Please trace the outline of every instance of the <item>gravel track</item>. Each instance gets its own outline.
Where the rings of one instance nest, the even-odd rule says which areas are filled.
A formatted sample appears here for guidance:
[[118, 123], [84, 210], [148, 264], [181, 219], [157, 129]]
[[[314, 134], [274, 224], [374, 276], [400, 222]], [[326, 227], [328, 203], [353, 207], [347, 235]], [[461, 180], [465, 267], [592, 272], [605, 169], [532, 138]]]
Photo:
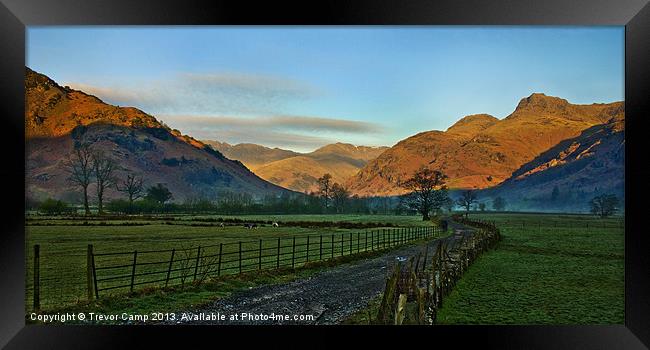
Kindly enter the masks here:
[[[164, 323], [172, 324], [338, 324], [355, 312], [366, 307], [371, 300], [381, 294], [384, 288], [387, 275], [398, 261], [418, 254], [426, 248], [431, 252], [443, 240], [455, 241], [462, 235], [470, 235], [472, 230], [450, 221], [449, 229], [453, 230], [454, 234], [448, 237], [405, 246], [388, 251], [381, 256], [340, 265], [308, 277], [281, 284], [265, 285], [234, 293], [230, 296], [196, 310], [185, 310], [176, 312], [176, 320]], [[255, 317], [242, 320], [229, 320], [230, 315], [290, 315], [289, 319]], [[226, 315], [226, 320], [211, 320], [204, 317], [217, 314]], [[309, 315], [307, 320], [293, 320], [294, 315]], [[200, 320], [192, 319], [203, 316]], [[189, 319], [182, 317], [189, 315]]]

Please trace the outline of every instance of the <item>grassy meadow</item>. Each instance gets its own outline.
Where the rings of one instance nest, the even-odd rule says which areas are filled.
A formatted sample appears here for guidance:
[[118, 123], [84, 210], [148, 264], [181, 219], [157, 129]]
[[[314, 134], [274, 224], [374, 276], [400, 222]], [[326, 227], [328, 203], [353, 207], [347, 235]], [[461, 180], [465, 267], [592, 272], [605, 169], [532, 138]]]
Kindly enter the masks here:
[[[624, 317], [624, 231], [622, 218], [599, 219], [589, 215], [557, 214], [487, 213], [471, 213], [470, 217], [496, 221], [504, 237], [497, 248], [482, 255], [469, 269], [443, 303], [436, 319], [439, 324], [622, 324]], [[33, 244], [40, 244], [41, 266], [41, 306], [43, 310], [66, 309], [73, 310], [86, 301], [86, 251], [88, 243], [94, 246], [97, 266], [124, 266], [111, 273], [115, 276], [129, 275], [134, 250], [139, 250], [138, 263], [152, 263], [151, 268], [165, 265], [170, 258], [169, 249], [178, 249], [176, 259], [194, 260], [196, 247], [203, 246], [201, 256], [213, 254], [220, 243], [232, 258], [241, 240], [244, 249], [252, 251], [250, 263], [255, 266], [259, 240], [263, 240], [264, 255], [275, 252], [277, 239], [281, 239], [281, 252], [288, 255], [295, 236], [297, 245], [304, 245], [310, 237], [310, 262], [320, 254], [319, 239], [323, 236], [322, 255], [335, 257], [332, 263], [347, 261], [345, 256], [360, 244], [362, 253], [366, 245], [362, 238], [365, 231], [380, 230], [386, 225], [407, 227], [432, 225], [417, 216], [367, 215], [255, 215], [239, 216], [207, 215], [174, 215], [158, 217], [125, 217], [93, 219], [74, 219], [62, 217], [29, 216], [26, 222], [27, 284], [26, 305], [31, 311], [33, 286]], [[184, 288], [125, 296], [125, 289], [102, 291], [100, 301], [93, 306], [97, 310], [170, 310], [213, 300], [239, 288], [245, 288], [258, 284], [275, 283], [306, 276], [328, 266], [311, 268], [304, 254], [295, 258], [296, 267], [307, 266], [301, 270], [286, 269], [257, 273], [253, 276], [229, 277], [216, 284], [209, 283], [190, 289]], [[256, 229], [246, 229], [239, 223], [227, 223], [227, 227], [221, 227], [219, 218], [245, 221], [278, 221], [282, 226], [276, 228], [266, 224]], [[345, 323], [367, 324], [368, 312], [373, 313], [371, 302], [370, 308], [362, 310]], [[319, 227], [283, 226], [283, 222], [320, 222], [329, 224]], [[342, 228], [330, 223], [374, 224], [373, 228]], [[239, 272], [236, 263], [223, 261], [224, 274]], [[273, 269], [277, 260], [263, 257], [263, 267]], [[291, 262], [283, 258], [281, 266], [290, 267]], [[123, 255], [100, 255], [113, 252], [127, 252]], [[111, 277], [104, 270], [99, 278]], [[103, 286], [110, 286], [110, 282], [103, 282]]]
[[[87, 300], [86, 270], [87, 246], [92, 243], [96, 259], [96, 267], [122, 266], [97, 272], [98, 279], [109, 279], [100, 283], [100, 288], [110, 288], [128, 283], [128, 278], [120, 278], [130, 275], [134, 250], [138, 251], [137, 263], [152, 264], [138, 267], [138, 273], [153, 273], [136, 279], [135, 284], [165, 279], [165, 274], [152, 274], [156, 271], [164, 270], [171, 258], [169, 250], [176, 249], [173, 268], [172, 282], [190, 281], [194, 276], [185, 276], [184, 267], [194, 264], [198, 246], [202, 248], [200, 257], [212, 260], [200, 263], [214, 263], [221, 243], [223, 251], [222, 275], [238, 272], [238, 243], [242, 241], [243, 259], [250, 258], [244, 262], [243, 270], [257, 268], [259, 243], [262, 239], [262, 268], [274, 268], [278, 262], [274, 256], [277, 252], [277, 239], [280, 238], [281, 266], [291, 266], [292, 262], [299, 266], [307, 262], [306, 245], [309, 236], [309, 261], [355, 253], [359, 244], [359, 251], [364, 251], [366, 246], [365, 232], [381, 230], [385, 223], [404, 227], [431, 226], [431, 222], [424, 222], [417, 216], [361, 215], [267, 215], [231, 216], [201, 215], [174, 215], [157, 217], [80, 218], [28, 216], [26, 223], [26, 253], [27, 259], [26, 282], [27, 286], [26, 301], [27, 309], [31, 310], [33, 303], [33, 245], [40, 244], [40, 298], [41, 308], [46, 310]], [[335, 225], [307, 227], [283, 226], [282, 222], [334, 222], [367, 224], [371, 223], [378, 227], [366, 228], [340, 228]], [[227, 223], [225, 227], [219, 227], [218, 218], [248, 221], [278, 221], [282, 226], [276, 227], [266, 224], [255, 229], [245, 229], [242, 224]], [[100, 297], [128, 292], [128, 288], [117, 288], [113, 290], [100, 291]], [[294, 236], [298, 247], [303, 253], [292, 258], [291, 253]], [[211, 270], [198, 271], [199, 276], [203, 272], [215, 275], [214, 264]], [[116, 252], [124, 252], [125, 254], [108, 255]], [[323, 236], [322, 247], [319, 239]], [[194, 273], [190, 267], [189, 274]]]
[[624, 231], [621, 218], [599, 219], [587, 216], [575, 215], [477, 214], [476, 217], [496, 221], [504, 238], [497, 248], [482, 255], [469, 269], [443, 303], [436, 319], [440, 324], [624, 324]]

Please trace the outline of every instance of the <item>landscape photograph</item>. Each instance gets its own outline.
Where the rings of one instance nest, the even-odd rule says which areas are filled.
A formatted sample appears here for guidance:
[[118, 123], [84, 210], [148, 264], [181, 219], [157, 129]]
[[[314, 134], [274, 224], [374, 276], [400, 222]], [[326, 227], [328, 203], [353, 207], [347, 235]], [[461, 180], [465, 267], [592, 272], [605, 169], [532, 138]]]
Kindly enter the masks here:
[[625, 179], [624, 26], [601, 26], [29, 26], [26, 31], [25, 94], [25, 319], [28, 324], [136, 325], [537, 325], [625, 324]]

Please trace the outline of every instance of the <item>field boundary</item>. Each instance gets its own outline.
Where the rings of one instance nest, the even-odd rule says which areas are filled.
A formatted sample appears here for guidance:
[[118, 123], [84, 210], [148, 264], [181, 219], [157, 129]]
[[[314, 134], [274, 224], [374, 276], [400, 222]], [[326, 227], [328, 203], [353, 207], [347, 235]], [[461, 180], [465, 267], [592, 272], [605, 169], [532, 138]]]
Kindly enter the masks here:
[[[132, 293], [138, 290], [183, 285], [198, 285], [210, 279], [226, 275], [236, 275], [256, 271], [294, 268], [308, 264], [361, 253], [389, 249], [416, 241], [439, 237], [442, 230], [432, 226], [424, 227], [413, 227], [389, 228], [326, 235], [297, 235], [292, 237], [241, 241], [230, 243], [223, 243], [186, 248], [182, 247], [162, 250], [144, 250], [101, 252], [96, 252], [92, 244], [87, 245], [85, 286], [79, 286], [85, 293], [77, 298], [91, 301], [105, 295], [115, 295]], [[39, 272], [42, 261], [40, 245], [34, 245], [33, 297], [32, 310], [40, 310], [41, 296], [39, 292], [43, 286]]]
[[397, 264], [387, 279], [379, 308], [374, 320], [368, 320], [374, 324], [435, 324], [438, 309], [471, 264], [483, 253], [496, 247], [501, 239], [500, 231], [494, 222], [477, 219], [472, 220], [458, 216], [454, 216], [450, 225], [456, 233], [447, 239], [440, 241], [430, 257], [427, 250], [401, 264]]

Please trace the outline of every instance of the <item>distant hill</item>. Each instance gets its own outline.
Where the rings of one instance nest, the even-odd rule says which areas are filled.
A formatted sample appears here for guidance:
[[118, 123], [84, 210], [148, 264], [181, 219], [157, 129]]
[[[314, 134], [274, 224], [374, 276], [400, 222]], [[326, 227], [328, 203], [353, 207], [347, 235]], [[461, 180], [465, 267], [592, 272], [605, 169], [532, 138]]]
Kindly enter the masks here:
[[255, 144], [247, 143], [242, 143], [234, 145], [231, 145], [227, 143], [211, 140], [204, 140], [202, 141], [220, 152], [229, 159], [239, 160], [250, 169], [254, 171], [256, 169], [271, 162], [295, 156], [301, 155], [301, 153], [277, 148], [271, 148]]
[[[64, 163], [67, 157], [73, 152], [75, 145], [81, 142], [89, 143], [93, 149], [103, 151], [118, 162], [122, 169], [117, 175], [125, 176], [126, 171], [143, 175], [146, 186], [164, 182], [173, 193], [175, 201], [193, 197], [214, 197], [220, 191], [237, 191], [259, 196], [271, 193], [280, 193], [286, 190], [261, 179], [237, 161], [230, 160], [211, 147], [164, 125], [151, 115], [132, 107], [120, 107], [107, 104], [98, 98], [80, 91], [61, 86], [46, 76], [26, 68], [25, 84], [26, 94], [25, 130], [26, 144], [26, 197], [37, 200], [52, 197], [79, 201], [79, 191], [68, 183]], [[119, 196], [114, 192], [109, 192], [107, 198]]]
[[324, 146], [310, 153], [301, 153], [275, 148], [270, 148], [253, 144], [242, 144], [232, 145], [215, 141], [202, 141], [211, 145], [228, 157], [240, 161], [264, 179], [280, 186], [293, 190], [301, 192], [316, 190], [318, 178], [327, 173], [332, 175], [332, 181], [343, 184], [369, 161], [380, 155], [388, 147], [377, 147], [357, 146], [345, 143], [337, 143]]
[[588, 210], [587, 203], [594, 195], [608, 193], [617, 195], [623, 204], [624, 195], [625, 153], [625, 127], [623, 105], [607, 123], [591, 127], [585, 130], [577, 137], [565, 140], [543, 153], [514, 172], [511, 177], [498, 186], [482, 192], [481, 196], [493, 198], [499, 196], [506, 199], [512, 209], [541, 209], [568, 210], [577, 209]]
[[506, 180], [521, 167], [564, 140], [576, 137], [584, 130], [607, 122], [617, 115], [623, 113], [623, 102], [603, 104], [577, 105], [560, 98], [536, 93], [521, 100], [513, 113], [501, 120], [486, 114], [472, 115], [463, 118], [445, 131], [425, 131], [401, 141], [364, 166], [348, 183], [352, 192], [361, 195], [396, 195], [404, 192], [399, 184], [410, 177], [416, 170], [422, 166], [440, 170], [449, 176], [448, 186], [455, 189], [470, 188], [482, 189], [495, 186]]

